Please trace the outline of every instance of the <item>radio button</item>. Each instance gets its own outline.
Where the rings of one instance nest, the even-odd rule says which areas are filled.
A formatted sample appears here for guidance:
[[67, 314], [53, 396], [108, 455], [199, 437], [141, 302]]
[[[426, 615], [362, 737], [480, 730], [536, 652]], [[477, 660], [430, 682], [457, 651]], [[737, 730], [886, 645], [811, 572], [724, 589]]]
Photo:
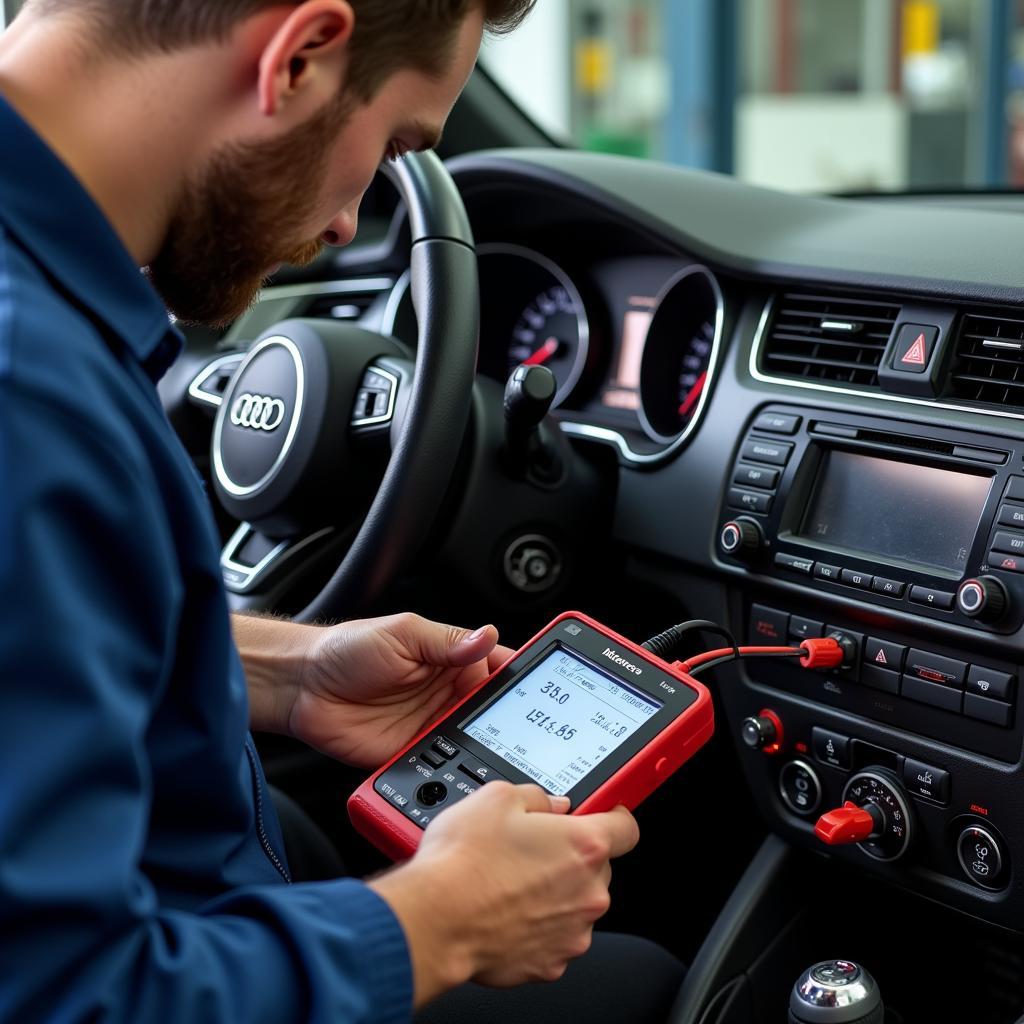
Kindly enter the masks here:
[[905, 674], [902, 678], [901, 692], [904, 697], [945, 710], [960, 713], [963, 695], [960, 691], [938, 683], [929, 682], [911, 675]]
[[966, 663], [917, 649], [911, 649], [907, 657], [905, 673], [909, 676], [914, 676], [920, 679], [958, 689], [963, 689], [967, 672]]
[[965, 694], [963, 712], [966, 716], [1002, 727], [1010, 727], [1012, 720], [1012, 705], [1000, 701], [987, 699], [971, 693]]
[[739, 465], [736, 470], [732, 482], [739, 485], [771, 490], [776, 487], [780, 474], [780, 470], [748, 465]]
[[862, 685], [878, 691], [895, 695], [899, 693], [900, 677], [897, 672], [889, 671], [870, 662], [865, 662], [861, 667], [860, 681]]
[[841, 582], [846, 585], [857, 587], [863, 589], [870, 589], [873, 581], [873, 576], [862, 572], [846, 569], [841, 569]]
[[972, 665], [968, 672], [966, 688], [967, 692], [990, 699], [1012, 702], [1014, 698], [1014, 693], [1016, 680], [1014, 676], [977, 665]]
[[904, 761], [903, 778], [908, 790], [915, 795], [946, 803], [949, 799], [950, 776], [948, 771], [908, 758]]
[[995, 537], [991, 545], [993, 551], [1014, 554], [1024, 554], [1024, 533], [1011, 532], [1007, 531], [1001, 531], [996, 533]]
[[1008, 481], [1003, 498], [1016, 501], [1024, 501], [1024, 477], [1018, 476], [1011, 476]]
[[789, 435], [794, 434], [798, 428], [801, 421], [800, 417], [770, 412], [766, 412], [759, 415], [753, 424], [753, 430]]
[[869, 636], [866, 641], [864, 651], [864, 661], [893, 672], [901, 671], [907, 647]]
[[921, 586], [913, 585], [910, 592], [910, 600], [917, 603], [934, 607], [944, 610], [952, 610], [955, 599], [955, 594]]
[[765, 463], [784, 467], [788, 461], [794, 447], [792, 443], [780, 442], [757, 438], [749, 438], [742, 447], [740, 458], [747, 461]]
[[806, 575], [810, 575], [814, 566], [814, 560], [781, 552], [775, 554], [774, 563], [776, 566]]
[[774, 496], [761, 492], [745, 491], [738, 488], [730, 488], [728, 503], [730, 508], [764, 514], [770, 511]]
[[782, 645], [786, 643], [789, 619], [788, 613], [756, 604], [751, 607], [750, 636], [753, 641], [763, 643], [768, 640], [777, 645]]
[[872, 586], [872, 591], [894, 598], [901, 598], [906, 586], [904, 582], [892, 580], [876, 576], [873, 581]]
[[816, 759], [821, 762], [837, 768], [850, 769], [849, 746], [850, 742], [849, 737], [815, 726], [812, 730], [812, 745]]
[[839, 583], [841, 570], [839, 566], [830, 565], [819, 562], [815, 565], [814, 578], [821, 579]]
[[794, 615], [790, 617], [789, 628], [789, 637], [801, 639], [799, 640], [824, 637], [824, 623], [814, 620]]
[[1013, 527], [1024, 528], [1024, 506], [1020, 505], [1006, 504], [1002, 504], [999, 509], [998, 520], [998, 524]]

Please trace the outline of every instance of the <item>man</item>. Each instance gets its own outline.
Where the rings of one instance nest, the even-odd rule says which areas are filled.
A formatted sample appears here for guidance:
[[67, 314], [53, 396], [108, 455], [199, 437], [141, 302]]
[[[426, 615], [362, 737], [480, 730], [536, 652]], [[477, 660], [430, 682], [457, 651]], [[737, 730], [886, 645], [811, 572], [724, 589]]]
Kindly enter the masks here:
[[432, 145], [472, 68], [483, 30], [513, 28], [531, 6], [528, 0], [32, 0], [0, 41], [0, 771], [0, 1020], [395, 1021], [469, 979], [498, 987], [558, 978], [590, 944], [592, 925], [608, 907], [609, 862], [637, 842], [636, 824], [625, 810], [575, 819], [537, 787], [492, 784], [433, 823], [412, 861], [365, 884], [352, 880], [291, 885], [279, 827], [247, 728], [287, 733], [355, 766], [375, 767], [503, 658], [493, 626], [470, 633], [407, 616], [321, 628], [251, 618], [230, 622], [220, 582], [216, 532], [192, 468], [162, 415], [154, 385], [180, 349], [165, 308], [187, 322], [226, 323], [246, 309], [266, 275], [284, 261], [307, 262], [326, 244], [344, 245], [355, 234], [358, 203], [381, 160]]

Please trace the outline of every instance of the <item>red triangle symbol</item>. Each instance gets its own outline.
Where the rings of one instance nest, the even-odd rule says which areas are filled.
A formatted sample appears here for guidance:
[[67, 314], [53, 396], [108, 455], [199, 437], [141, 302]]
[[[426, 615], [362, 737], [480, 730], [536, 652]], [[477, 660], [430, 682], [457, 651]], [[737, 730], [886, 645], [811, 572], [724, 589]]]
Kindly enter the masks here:
[[925, 337], [922, 331], [912, 345], [901, 359], [901, 363], [924, 366], [926, 362], [926, 350]]
[[887, 664], [887, 659], [885, 655], [884, 649], [880, 649], [874, 660], [880, 664]]

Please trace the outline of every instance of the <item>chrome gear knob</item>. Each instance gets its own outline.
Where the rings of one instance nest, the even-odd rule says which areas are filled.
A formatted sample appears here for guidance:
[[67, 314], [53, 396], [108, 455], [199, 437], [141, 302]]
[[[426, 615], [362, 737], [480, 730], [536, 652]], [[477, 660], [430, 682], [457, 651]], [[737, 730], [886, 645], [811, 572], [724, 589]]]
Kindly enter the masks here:
[[813, 965], [800, 976], [791, 994], [788, 1019], [791, 1024], [883, 1024], [884, 1010], [879, 989], [873, 977], [860, 965], [848, 960], [826, 960]]

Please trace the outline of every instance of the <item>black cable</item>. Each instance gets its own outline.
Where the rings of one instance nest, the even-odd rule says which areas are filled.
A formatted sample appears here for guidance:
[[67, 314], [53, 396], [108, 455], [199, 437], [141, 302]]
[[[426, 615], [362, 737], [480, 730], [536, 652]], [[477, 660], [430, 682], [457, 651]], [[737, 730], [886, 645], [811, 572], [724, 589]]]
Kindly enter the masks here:
[[685, 634], [694, 631], [707, 632], [722, 637], [733, 650], [733, 657], [739, 658], [739, 647], [731, 632], [710, 620], [694, 619], [675, 625], [644, 642], [641, 646], [664, 660], [672, 660], [676, 648]]

